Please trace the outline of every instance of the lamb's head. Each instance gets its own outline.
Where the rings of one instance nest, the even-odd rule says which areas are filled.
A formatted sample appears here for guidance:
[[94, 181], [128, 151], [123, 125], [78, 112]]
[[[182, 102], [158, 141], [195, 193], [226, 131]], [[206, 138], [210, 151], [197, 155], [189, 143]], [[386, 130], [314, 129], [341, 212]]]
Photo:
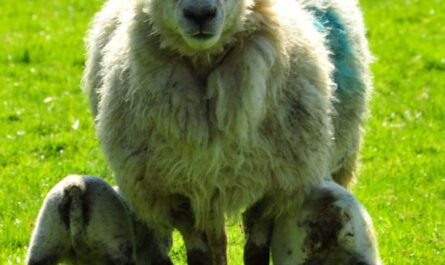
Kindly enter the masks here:
[[176, 44], [169, 43], [169, 45], [183, 45], [191, 51], [201, 52], [221, 45], [232, 36], [226, 36], [232, 34], [239, 29], [249, 5], [251, 5], [252, 0], [151, 0], [150, 11], [153, 16], [152, 18], [154, 23], [160, 30], [160, 35], [169, 35], [169, 37], [177, 40]]

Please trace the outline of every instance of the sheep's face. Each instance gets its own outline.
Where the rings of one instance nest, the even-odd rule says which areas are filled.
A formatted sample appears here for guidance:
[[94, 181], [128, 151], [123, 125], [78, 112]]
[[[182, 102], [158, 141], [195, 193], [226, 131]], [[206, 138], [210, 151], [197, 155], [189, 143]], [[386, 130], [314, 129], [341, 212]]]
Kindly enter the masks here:
[[152, 0], [153, 7], [152, 11], [157, 12], [155, 23], [161, 23], [166, 26], [171, 31], [179, 35], [189, 48], [197, 51], [210, 49], [220, 41], [224, 32], [228, 31], [241, 20], [246, 7], [245, 0]]

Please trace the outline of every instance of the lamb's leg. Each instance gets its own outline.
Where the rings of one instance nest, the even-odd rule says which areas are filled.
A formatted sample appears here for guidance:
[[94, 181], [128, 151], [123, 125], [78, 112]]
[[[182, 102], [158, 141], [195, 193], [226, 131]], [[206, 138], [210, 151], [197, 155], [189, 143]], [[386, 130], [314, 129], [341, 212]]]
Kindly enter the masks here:
[[243, 217], [244, 226], [246, 235], [246, 243], [244, 247], [244, 265], [265, 265], [269, 264], [270, 254], [270, 243], [273, 225], [273, 221], [269, 219], [262, 217], [261, 212], [261, 202], [260, 202], [247, 210]]
[[330, 264], [361, 265], [381, 265], [379, 258], [371, 219], [366, 211], [357, 199], [349, 192], [333, 181], [327, 181], [321, 185], [314, 188], [306, 199], [300, 210], [296, 213], [291, 213], [276, 220], [272, 238], [272, 254], [275, 265], [306, 265], [311, 264], [326, 265]]

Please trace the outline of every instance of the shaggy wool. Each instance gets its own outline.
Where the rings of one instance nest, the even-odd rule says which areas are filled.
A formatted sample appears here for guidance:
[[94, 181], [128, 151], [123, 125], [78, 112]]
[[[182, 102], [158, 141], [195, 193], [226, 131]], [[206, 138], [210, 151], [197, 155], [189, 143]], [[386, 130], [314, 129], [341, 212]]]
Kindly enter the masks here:
[[318, 184], [332, 172], [338, 182], [346, 186], [353, 180], [361, 134], [361, 125], [366, 109], [367, 94], [370, 89], [369, 55], [362, 18], [356, 0], [297, 1], [293, 0], [228, 0], [234, 8], [226, 16], [226, 24], [219, 42], [207, 50], [192, 50], [177, 32], [170, 16], [171, 0], [110, 0], [95, 17], [87, 39], [88, 59], [84, 78], [97, 128], [97, 134], [108, 162], [114, 172], [119, 188], [139, 217], [158, 229], [168, 231], [172, 226], [171, 213], [187, 199], [193, 209], [197, 229], [205, 229], [218, 226], [225, 214], [236, 214], [263, 198], [268, 198], [264, 214], [270, 216], [279, 216], [282, 212], [298, 209], [310, 187]]

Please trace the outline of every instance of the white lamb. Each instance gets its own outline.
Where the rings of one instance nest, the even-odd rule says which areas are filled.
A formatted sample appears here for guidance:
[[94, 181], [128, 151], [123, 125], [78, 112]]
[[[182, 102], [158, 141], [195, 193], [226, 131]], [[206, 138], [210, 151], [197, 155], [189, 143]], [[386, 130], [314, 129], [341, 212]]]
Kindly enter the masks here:
[[63, 262], [81, 265], [152, 265], [171, 264], [166, 254], [171, 246], [168, 238], [161, 239], [150, 229], [131, 214], [126, 204], [121, 197], [109, 184], [97, 177], [72, 175], [67, 177], [58, 183], [47, 195], [38, 217], [27, 255], [26, 265], [53, 265]]

